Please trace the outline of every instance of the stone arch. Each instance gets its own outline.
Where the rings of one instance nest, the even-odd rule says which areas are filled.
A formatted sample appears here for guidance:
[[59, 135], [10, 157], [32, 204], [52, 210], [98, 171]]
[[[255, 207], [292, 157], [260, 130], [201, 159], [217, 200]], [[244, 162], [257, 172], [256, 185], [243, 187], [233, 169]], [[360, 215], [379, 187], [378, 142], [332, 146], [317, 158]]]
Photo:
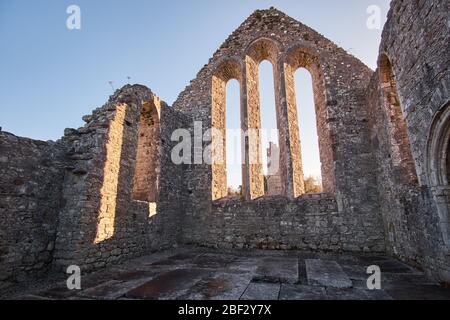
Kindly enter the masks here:
[[[212, 142], [211, 155], [212, 159], [211, 163], [212, 171], [212, 200], [222, 199], [228, 195], [227, 185], [226, 146], [226, 86], [228, 81], [234, 79], [238, 81], [240, 87], [241, 111], [241, 128], [244, 128], [243, 119], [245, 118], [243, 78], [243, 67], [241, 61], [237, 58], [231, 58], [221, 62], [214, 71], [212, 76], [211, 99], [212, 107], [211, 112]], [[244, 194], [248, 188], [244, 176], [246, 168], [243, 164], [243, 177], [242, 186]]]
[[449, 179], [448, 177], [450, 169], [448, 165], [449, 156], [447, 152], [450, 146], [449, 142], [450, 136], [450, 102], [448, 102], [435, 114], [428, 138], [427, 157], [427, 169], [429, 182], [429, 186], [449, 185]]
[[410, 184], [417, 184], [417, 176], [414, 162], [411, 151], [406, 122], [401, 107], [400, 98], [398, 92], [394, 73], [391, 62], [387, 54], [382, 53], [379, 58], [378, 62], [380, 81], [383, 97], [383, 107], [387, 120], [391, 150], [391, 157], [394, 168], [395, 179], [401, 183]]
[[[261, 122], [260, 97], [259, 84], [259, 66], [262, 61], [267, 60], [272, 64], [274, 84], [274, 90], [277, 119], [277, 128], [282, 127], [279, 121], [281, 113], [279, 100], [280, 72], [278, 62], [280, 47], [276, 41], [268, 38], [259, 38], [251, 43], [247, 48], [245, 58], [247, 97], [247, 111], [248, 117], [246, 122], [247, 134], [249, 142], [246, 146], [246, 153], [248, 158], [249, 168], [248, 177], [250, 190], [250, 198], [254, 199], [264, 195], [264, 181], [262, 159]], [[281, 186], [285, 185], [282, 181]]]
[[269, 38], [262, 37], [257, 39], [250, 43], [246, 50], [246, 58], [251, 59], [257, 64], [261, 63], [263, 60], [267, 60], [271, 62], [274, 67], [277, 63], [281, 46], [277, 41]]
[[333, 193], [335, 188], [334, 177], [334, 164], [331, 137], [327, 120], [326, 93], [320, 57], [307, 47], [303, 46], [294, 46], [288, 50], [284, 64], [284, 76], [286, 95], [289, 146], [291, 173], [289, 180], [294, 197], [297, 197], [305, 193], [300, 141], [300, 132], [298, 122], [297, 105], [296, 98], [294, 74], [300, 67], [305, 69], [310, 73], [313, 82], [314, 100], [316, 114], [321, 164], [323, 191], [327, 193]]
[[133, 180], [133, 199], [136, 200], [150, 202], [157, 202], [159, 194], [160, 164], [161, 133], [160, 124], [160, 116], [161, 106], [159, 98], [153, 97], [154, 98], [143, 103], [141, 108], [138, 131], [137, 142], [135, 170]]
[[427, 170], [428, 182], [434, 197], [438, 210], [440, 228], [442, 233], [443, 240], [446, 246], [450, 248], [450, 220], [449, 216], [450, 208], [450, 182], [449, 178], [450, 170], [450, 100], [435, 114], [428, 138], [427, 155], [427, 161], [426, 166]]

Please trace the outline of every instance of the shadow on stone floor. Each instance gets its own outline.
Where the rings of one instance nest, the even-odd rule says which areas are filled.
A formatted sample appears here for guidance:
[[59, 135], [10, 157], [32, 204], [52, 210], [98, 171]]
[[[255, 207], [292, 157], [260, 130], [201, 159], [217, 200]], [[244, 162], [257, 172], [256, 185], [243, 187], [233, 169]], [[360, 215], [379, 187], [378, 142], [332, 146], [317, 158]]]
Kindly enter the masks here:
[[[65, 282], [49, 285], [46, 289], [26, 292], [14, 297], [20, 299], [107, 299], [196, 300], [362, 300], [392, 300], [417, 299], [450, 300], [450, 290], [441, 287], [413, 268], [389, 257], [369, 255], [329, 254], [291, 251], [287, 252], [271, 251], [232, 251], [185, 248], [174, 250], [143, 257], [82, 277], [82, 290], [72, 291], [67, 289]], [[368, 290], [366, 283], [368, 276], [366, 270], [369, 265], [378, 265], [382, 272], [381, 278], [382, 290]]]

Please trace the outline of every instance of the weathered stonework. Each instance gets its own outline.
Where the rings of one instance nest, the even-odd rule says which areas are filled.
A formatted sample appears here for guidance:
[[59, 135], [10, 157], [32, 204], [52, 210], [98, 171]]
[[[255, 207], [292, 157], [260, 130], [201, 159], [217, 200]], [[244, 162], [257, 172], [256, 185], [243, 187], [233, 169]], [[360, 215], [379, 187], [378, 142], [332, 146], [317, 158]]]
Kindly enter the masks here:
[[[448, 48], [450, 38], [448, 14], [450, 7], [449, 1], [393, 1], [383, 33], [380, 49], [379, 69], [373, 75], [367, 94], [373, 151], [378, 163], [378, 189], [388, 252], [408, 262], [419, 265], [435, 277], [450, 281], [450, 247], [446, 239], [448, 239], [448, 180], [443, 180], [450, 170], [446, 163], [449, 156], [447, 147], [449, 122], [442, 115], [448, 113], [450, 94], [450, 72], [449, 68], [450, 54]], [[386, 88], [386, 71], [388, 61], [398, 94], [398, 100], [393, 105], [399, 105], [406, 125], [407, 137], [402, 129], [392, 127], [393, 110], [387, 101], [390, 92]], [[411, 149], [412, 160], [408, 155], [407, 149]]]
[[272, 142], [269, 143], [269, 148], [267, 148], [267, 170], [268, 172], [266, 178], [266, 184], [267, 189], [266, 194], [269, 196], [282, 195], [282, 188], [283, 182], [281, 178], [280, 171], [279, 163], [280, 151], [277, 145]]
[[[151, 91], [141, 86], [127, 86], [116, 93], [107, 104], [86, 118], [87, 122], [86, 126], [77, 130], [68, 130], [63, 140], [67, 148], [67, 158], [72, 161], [72, 166], [67, 168], [63, 194], [66, 204], [61, 208], [55, 259], [54, 263], [55, 267], [64, 267], [71, 264], [79, 265], [85, 270], [93, 270], [124, 259], [169, 246], [176, 242], [178, 225], [173, 214], [178, 215], [180, 211], [179, 194], [182, 190], [181, 167], [170, 163], [170, 152], [173, 146], [170, 140], [171, 132], [182, 122], [182, 118], [155, 97]], [[161, 129], [153, 130], [152, 143], [158, 146], [154, 151], [155, 165], [162, 164], [155, 170], [138, 166], [140, 158], [138, 141], [142, 138], [142, 128], [148, 125], [143, 120], [151, 107], [157, 108], [153, 114], [161, 124]], [[132, 184], [141, 181], [133, 177], [137, 174], [147, 175], [151, 177], [163, 171], [176, 175], [167, 180], [163, 177], [158, 177], [160, 195], [156, 202], [135, 200]], [[150, 195], [154, 190], [146, 190]], [[165, 215], [159, 214], [162, 209]]]
[[[0, 279], [2, 288], [47, 274], [49, 270], [60, 271], [75, 263], [87, 273], [127, 259], [170, 247], [185, 244], [218, 248], [296, 249], [387, 253], [422, 268], [439, 280], [450, 281], [450, 186], [450, 110], [449, 34], [448, 23], [449, 2], [445, 0], [413, 1], [394, 0], [383, 34], [378, 68], [375, 72], [315, 31], [275, 9], [256, 11], [228, 38], [170, 108], [148, 89], [139, 85], [128, 85], [117, 91], [104, 106], [84, 118], [86, 125], [78, 129], [66, 129], [64, 137], [56, 142], [40, 142], [0, 132], [0, 213], [6, 223], [0, 232]], [[305, 194], [300, 145], [302, 131], [298, 127], [294, 73], [299, 68], [305, 68], [312, 74], [324, 191], [320, 194]], [[263, 177], [258, 66], [265, 59], [273, 65], [280, 157], [277, 195], [265, 194]], [[257, 132], [243, 136], [243, 198], [227, 198], [226, 162], [199, 163], [193, 159], [203, 159], [203, 152], [212, 142], [211, 159], [226, 160], [226, 84], [231, 79], [239, 80], [242, 130]], [[194, 145], [184, 157], [191, 163], [177, 164], [172, 161], [172, 151], [179, 141], [171, 141], [175, 129], [186, 129], [192, 137], [200, 120], [204, 134], [213, 127], [210, 139]]]
[[154, 137], [160, 137], [160, 116], [161, 104], [158, 98], [155, 97], [152, 101], [143, 104], [139, 125], [137, 153], [136, 160], [136, 166], [133, 183], [133, 199], [150, 202], [156, 202], [158, 197], [160, 170], [159, 156], [161, 140]]
[[0, 215], [2, 219], [2, 226], [0, 230], [0, 290], [16, 281], [21, 281], [45, 275], [51, 267], [55, 250], [55, 243], [59, 217], [59, 210], [62, 204], [62, 195], [65, 161], [63, 144], [59, 143], [38, 141], [17, 137], [11, 134], [0, 132]]
[[[225, 191], [216, 194], [217, 186], [225, 187], [224, 179], [217, 179], [215, 168], [207, 165], [192, 165], [185, 170], [184, 176], [188, 184], [189, 199], [185, 206], [184, 225], [182, 233], [183, 242], [216, 247], [226, 246], [249, 247], [268, 246], [262, 239], [270, 238], [270, 246], [276, 248], [342, 249], [358, 251], [384, 251], [385, 244], [376, 186], [376, 166], [370, 146], [365, 91], [373, 72], [359, 61], [316, 32], [278, 11], [271, 9], [254, 13], [229, 37], [209, 62], [174, 103], [173, 108], [191, 117], [191, 123], [201, 120], [205, 128], [211, 127], [223, 130], [224, 122], [217, 122], [217, 109], [224, 115], [224, 96], [225, 81], [234, 78], [241, 83], [241, 117], [243, 130], [260, 128], [257, 65], [266, 58], [273, 64], [280, 153], [280, 163], [283, 197], [276, 201], [260, 192], [262, 169], [260, 164], [255, 165], [249, 162], [251, 146], [256, 145], [257, 154], [261, 153], [259, 142], [251, 141], [254, 136], [248, 136], [244, 141], [246, 163], [243, 167], [243, 190], [245, 201], [227, 201]], [[274, 217], [285, 214], [285, 207], [278, 208], [273, 206], [278, 200], [284, 203], [301, 217], [305, 211], [295, 208], [299, 200], [308, 211], [320, 212], [304, 193], [299, 134], [293, 80], [293, 72], [300, 67], [306, 67], [313, 75], [324, 188], [325, 194], [317, 196], [335, 200], [338, 210], [321, 212], [328, 217], [322, 221], [310, 222], [298, 228], [298, 243], [287, 237], [282, 224], [294, 224], [294, 216], [288, 214], [282, 219]], [[344, 227], [334, 226], [330, 213], [335, 214]], [[330, 244], [330, 238], [342, 239], [336, 247]], [[216, 234], [234, 234], [233, 238], [240, 241], [226, 241], [230, 237]], [[217, 78], [222, 79], [220, 96], [217, 89]], [[256, 217], [272, 217], [263, 222]]]

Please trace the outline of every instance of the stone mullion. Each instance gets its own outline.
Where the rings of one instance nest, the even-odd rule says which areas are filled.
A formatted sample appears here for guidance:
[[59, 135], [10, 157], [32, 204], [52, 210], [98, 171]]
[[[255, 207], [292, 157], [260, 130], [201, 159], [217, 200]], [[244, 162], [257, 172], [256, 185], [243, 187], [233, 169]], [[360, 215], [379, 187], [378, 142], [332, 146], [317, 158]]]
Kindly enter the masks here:
[[246, 94], [244, 95], [243, 104], [245, 114], [242, 118], [242, 130], [247, 133], [244, 137], [245, 148], [244, 152], [245, 156], [245, 162], [243, 176], [244, 184], [247, 186], [244, 189], [246, 199], [250, 200], [264, 196], [264, 182], [262, 160], [261, 125], [260, 105], [259, 86], [259, 77], [258, 63], [250, 57], [246, 57], [246, 72], [243, 81], [243, 89]]
[[280, 154], [285, 156], [280, 156], [280, 164], [286, 168], [283, 171], [283, 181], [285, 181], [285, 195], [291, 198], [297, 197], [305, 193], [304, 181], [302, 169], [302, 164], [300, 140], [297, 111], [295, 91], [294, 71], [290, 65], [280, 62], [278, 66], [282, 71], [275, 81], [280, 81], [280, 95], [281, 99], [280, 112], [277, 112], [280, 141]]
[[226, 154], [226, 121], [225, 117], [226, 113], [226, 82], [218, 77], [213, 77], [212, 90], [212, 119], [211, 121], [212, 127], [220, 133], [220, 137], [213, 133], [212, 152], [212, 199], [217, 200], [227, 196]]

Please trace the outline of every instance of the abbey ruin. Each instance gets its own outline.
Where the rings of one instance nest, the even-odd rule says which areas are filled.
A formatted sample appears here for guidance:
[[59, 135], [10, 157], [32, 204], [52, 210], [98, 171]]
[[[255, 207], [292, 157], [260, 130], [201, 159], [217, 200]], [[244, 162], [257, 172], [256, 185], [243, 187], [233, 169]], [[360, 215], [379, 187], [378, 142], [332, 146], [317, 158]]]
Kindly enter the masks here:
[[[225, 249], [301, 250], [340, 253], [381, 253], [423, 270], [430, 278], [450, 283], [450, 63], [449, 0], [393, 0], [382, 37], [377, 70], [373, 70], [322, 35], [274, 8], [256, 11], [234, 31], [170, 107], [149, 89], [140, 85], [128, 85], [116, 91], [106, 104], [83, 117], [85, 127], [65, 130], [64, 136], [56, 142], [42, 142], [0, 131], [0, 288], [10, 288], [24, 282], [42, 278], [52, 272], [64, 272], [72, 264], [87, 273], [168, 248], [185, 245]], [[258, 67], [264, 59], [273, 65], [280, 158], [279, 187], [269, 195], [265, 194], [262, 164], [251, 160], [249, 155], [252, 148], [260, 155], [264, 152], [257, 134], [243, 139], [245, 163], [242, 167], [242, 198], [227, 198], [226, 163], [198, 164], [194, 161], [178, 164], [172, 161], [171, 154], [177, 143], [171, 136], [176, 129], [186, 129], [194, 135], [194, 122], [202, 121], [204, 131], [211, 127], [223, 133], [225, 129], [225, 87], [230, 78], [238, 80], [240, 88], [241, 125], [244, 130], [261, 128]], [[302, 134], [298, 127], [294, 73], [299, 68], [305, 68], [312, 74], [324, 192], [316, 194], [305, 194], [300, 147]], [[190, 160], [211, 143], [202, 141], [202, 148], [191, 148]], [[212, 138], [212, 156], [225, 141]]]

